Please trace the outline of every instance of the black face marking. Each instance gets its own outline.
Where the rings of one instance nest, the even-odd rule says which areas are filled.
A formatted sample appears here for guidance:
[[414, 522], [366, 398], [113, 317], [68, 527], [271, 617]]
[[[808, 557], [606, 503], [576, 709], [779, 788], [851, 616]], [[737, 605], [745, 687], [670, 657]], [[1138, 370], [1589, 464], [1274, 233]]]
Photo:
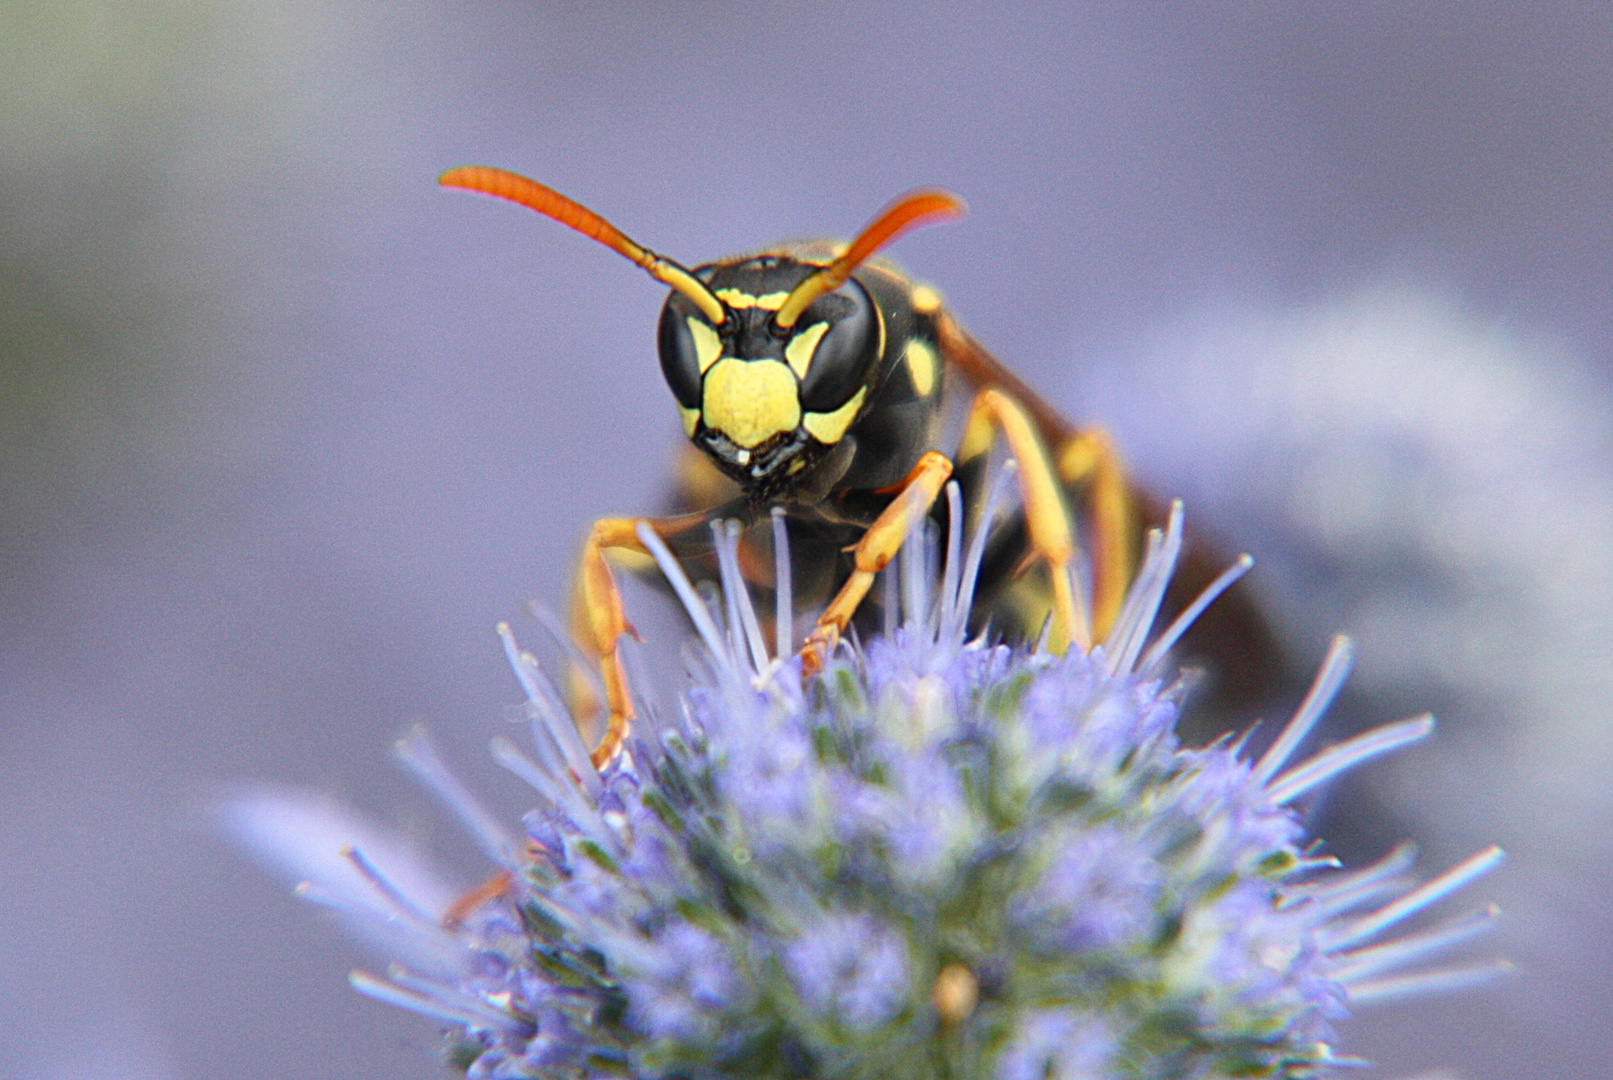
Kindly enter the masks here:
[[679, 294], [673, 293], [663, 307], [658, 330], [658, 348], [663, 374], [677, 402], [685, 408], [695, 409], [700, 407], [702, 374], [699, 365], [699, 353], [686, 320], [692, 317], [704, 323], [704, 319], [694, 304]]

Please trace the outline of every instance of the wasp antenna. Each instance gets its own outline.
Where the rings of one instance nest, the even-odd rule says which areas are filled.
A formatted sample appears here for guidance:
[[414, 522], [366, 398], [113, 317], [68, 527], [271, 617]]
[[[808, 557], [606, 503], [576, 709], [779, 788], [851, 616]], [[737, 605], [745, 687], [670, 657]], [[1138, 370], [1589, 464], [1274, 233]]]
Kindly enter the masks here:
[[529, 208], [577, 231], [623, 256], [694, 303], [713, 324], [720, 325], [727, 319], [723, 305], [707, 287], [682, 266], [639, 245], [594, 211], [534, 180], [506, 170], [488, 166], [467, 166], [449, 170], [438, 178], [442, 186], [479, 192], [508, 200]]
[[903, 195], [884, 208], [862, 231], [840, 256], [796, 286], [788, 296], [775, 317], [776, 324], [784, 328], [792, 327], [809, 305], [820, 296], [840, 287], [855, 269], [879, 250], [909, 230], [923, 224], [960, 217], [967, 210], [962, 200], [948, 192], [936, 189], [924, 189]]

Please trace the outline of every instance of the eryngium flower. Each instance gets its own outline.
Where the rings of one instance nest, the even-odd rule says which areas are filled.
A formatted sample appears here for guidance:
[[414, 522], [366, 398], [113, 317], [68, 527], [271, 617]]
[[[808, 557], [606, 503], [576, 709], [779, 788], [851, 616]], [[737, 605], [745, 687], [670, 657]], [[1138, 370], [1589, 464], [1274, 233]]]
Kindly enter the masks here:
[[[454, 779], [419, 732], [399, 744], [403, 759], [443, 797], [502, 870], [489, 887], [460, 897], [351, 846], [303, 891], [335, 907], [397, 957], [387, 977], [353, 973], [361, 992], [434, 1018], [447, 1028], [448, 1058], [471, 1077], [821, 1077], [1103, 1080], [1121, 1077], [1311, 1076], [1342, 1060], [1330, 1048], [1332, 1027], [1349, 1006], [1482, 979], [1498, 965], [1419, 970], [1420, 962], [1485, 930], [1494, 909], [1387, 941], [1402, 921], [1492, 867], [1500, 852], [1487, 849], [1418, 888], [1403, 880], [1413, 856], [1404, 847], [1368, 868], [1345, 872], [1306, 838], [1292, 803], [1347, 768], [1428, 735], [1427, 716], [1387, 725], [1289, 765], [1345, 675], [1350, 649], [1340, 639], [1294, 719], [1258, 758], [1233, 739], [1188, 749], [1173, 734], [1184, 687], [1158, 674], [1191, 613], [1149, 643], [1151, 628], [1180, 544], [1179, 514], [1155, 537], [1123, 615], [1104, 647], [1063, 656], [964, 637], [980, 542], [909, 543], [887, 597], [888, 633], [837, 653], [820, 676], [803, 679], [785, 619], [777, 632], [786, 660], [773, 659], [738, 573], [734, 529], [716, 529], [725, 588], [709, 607], [650, 532], [640, 532], [681, 595], [702, 638], [679, 712], [641, 722], [627, 752], [597, 772], [548, 679], [501, 627], [532, 725], [532, 754], [495, 739], [496, 760], [531, 783], [535, 805], [514, 838]], [[306, 800], [264, 794], [237, 804], [237, 822], [255, 845], [307, 869]], [[1243, 561], [1211, 589], [1205, 603], [1248, 565]]]

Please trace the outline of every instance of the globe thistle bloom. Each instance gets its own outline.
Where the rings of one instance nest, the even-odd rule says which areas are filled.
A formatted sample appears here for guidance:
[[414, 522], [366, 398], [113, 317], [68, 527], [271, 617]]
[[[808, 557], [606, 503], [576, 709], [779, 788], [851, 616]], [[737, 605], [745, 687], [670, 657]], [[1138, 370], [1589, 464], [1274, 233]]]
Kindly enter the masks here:
[[[722, 589], [703, 598], [651, 531], [640, 530], [699, 631], [690, 687], [672, 714], [647, 709], [625, 752], [598, 770], [540, 665], [500, 627], [531, 725], [530, 748], [495, 739], [494, 758], [531, 784], [534, 807], [514, 832], [477, 804], [417, 731], [399, 744], [403, 759], [457, 815], [500, 871], [488, 886], [458, 898], [406, 865], [349, 846], [306, 889], [391, 952], [388, 974], [353, 973], [357, 990], [435, 1019], [446, 1031], [449, 1059], [473, 1078], [708, 1077], [948, 1077], [1019, 1080], [1315, 1075], [1344, 1060], [1331, 1050], [1333, 1026], [1352, 1006], [1482, 980], [1498, 966], [1426, 968], [1424, 961], [1483, 932], [1494, 909], [1395, 938], [1404, 922], [1494, 866], [1500, 852], [1488, 848], [1420, 886], [1407, 881], [1411, 850], [1347, 871], [1307, 838], [1292, 805], [1342, 771], [1428, 736], [1428, 716], [1383, 726], [1292, 763], [1347, 672], [1350, 647], [1340, 638], [1294, 718], [1259, 756], [1231, 737], [1199, 749], [1182, 746], [1173, 732], [1186, 685], [1163, 674], [1170, 649], [1195, 614], [1249, 565], [1240, 561], [1171, 627], [1150, 635], [1181, 544], [1180, 509], [1150, 546], [1122, 615], [1103, 646], [1062, 656], [965, 636], [982, 536], [910, 541], [890, 575], [886, 633], [839, 649], [820, 675], [805, 678], [792, 654], [785, 572], [775, 641], [766, 640], [738, 571], [737, 527], [716, 527]], [[307, 871], [297, 798], [271, 795], [238, 803], [235, 820], [250, 842]], [[951, 522], [963, 520], [953, 487]]]

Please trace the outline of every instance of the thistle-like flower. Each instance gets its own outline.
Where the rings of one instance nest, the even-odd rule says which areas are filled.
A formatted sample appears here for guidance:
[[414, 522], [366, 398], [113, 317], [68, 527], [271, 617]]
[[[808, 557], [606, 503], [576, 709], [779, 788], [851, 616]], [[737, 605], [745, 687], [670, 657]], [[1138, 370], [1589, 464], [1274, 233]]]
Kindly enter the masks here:
[[[1409, 847], [1349, 872], [1307, 840], [1292, 804], [1343, 771], [1428, 736], [1428, 716], [1389, 724], [1289, 764], [1346, 675], [1350, 647], [1340, 638], [1294, 718], [1258, 757], [1238, 739], [1187, 749], [1172, 734], [1185, 684], [1161, 676], [1170, 649], [1195, 614], [1249, 566], [1241, 560], [1171, 627], [1149, 637], [1180, 546], [1180, 510], [1150, 547], [1120, 620], [1102, 647], [1061, 656], [965, 636], [982, 535], [909, 542], [887, 595], [887, 633], [840, 649], [820, 675], [804, 679], [790, 651], [788, 576], [781, 565], [776, 640], [766, 641], [738, 571], [737, 529], [716, 528], [723, 587], [708, 605], [651, 532], [641, 532], [700, 632], [689, 689], [672, 715], [649, 711], [624, 753], [598, 771], [539, 664], [500, 627], [532, 723], [531, 751], [495, 739], [495, 759], [531, 784], [535, 806], [513, 836], [456, 781], [419, 732], [400, 742], [401, 756], [461, 818], [500, 871], [489, 886], [458, 899], [411, 867], [355, 847], [320, 865], [300, 832], [306, 801], [263, 794], [235, 805], [238, 831], [303, 874], [319, 866], [305, 893], [334, 907], [396, 958], [386, 977], [354, 973], [357, 990], [430, 1017], [446, 1028], [449, 1059], [473, 1078], [732, 1077], [990, 1078], [1020, 1080], [1314, 1075], [1343, 1060], [1330, 1049], [1333, 1024], [1353, 1006], [1482, 980], [1499, 965], [1424, 969], [1423, 961], [1484, 931], [1495, 909], [1395, 938], [1401, 923], [1495, 866], [1501, 854], [1490, 848], [1414, 888]], [[955, 487], [950, 522], [963, 520]]]

